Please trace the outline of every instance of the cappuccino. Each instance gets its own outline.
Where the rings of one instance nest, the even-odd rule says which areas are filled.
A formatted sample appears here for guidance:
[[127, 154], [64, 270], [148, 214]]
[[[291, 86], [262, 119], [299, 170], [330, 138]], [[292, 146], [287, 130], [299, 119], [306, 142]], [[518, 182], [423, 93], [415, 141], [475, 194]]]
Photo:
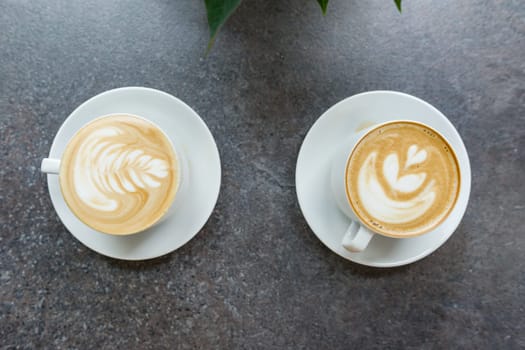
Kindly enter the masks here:
[[383, 235], [400, 238], [419, 235], [429, 231], [438, 226], [448, 215], [455, 205], [460, 190], [460, 174], [458, 162], [455, 153], [446, 140], [437, 132], [427, 126], [415, 122], [397, 121], [384, 124], [368, 132], [358, 141], [348, 159], [345, 176], [345, 183], [348, 201], [361, 222], [370, 229]]
[[101, 232], [118, 235], [137, 233], [146, 229], [158, 221], [169, 209], [175, 197], [180, 181], [178, 158], [169, 139], [156, 125], [140, 117], [122, 114], [117, 114], [98, 118], [81, 128], [70, 140], [64, 152], [60, 165], [59, 182], [64, 199], [73, 213], [87, 225]]

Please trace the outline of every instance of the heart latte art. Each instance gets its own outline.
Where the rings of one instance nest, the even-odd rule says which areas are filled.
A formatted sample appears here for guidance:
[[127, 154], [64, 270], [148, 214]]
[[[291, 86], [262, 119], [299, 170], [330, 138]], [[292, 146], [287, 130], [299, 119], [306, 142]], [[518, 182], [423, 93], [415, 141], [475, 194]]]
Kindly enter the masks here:
[[177, 159], [170, 141], [156, 126], [142, 118], [128, 115], [113, 115], [97, 119], [82, 128], [72, 139], [66, 149], [61, 163], [60, 180], [62, 192], [71, 210], [85, 223], [98, 231], [114, 234], [129, 234], [141, 231], [155, 223], [170, 207], [178, 187], [179, 180]]
[[394, 122], [375, 129], [362, 138], [354, 149], [347, 165], [346, 181], [348, 197], [357, 215], [371, 228], [387, 235], [407, 237], [429, 231], [444, 220], [454, 205], [458, 194], [460, 181], [457, 160], [450, 146], [438, 133], [420, 124], [408, 122]]

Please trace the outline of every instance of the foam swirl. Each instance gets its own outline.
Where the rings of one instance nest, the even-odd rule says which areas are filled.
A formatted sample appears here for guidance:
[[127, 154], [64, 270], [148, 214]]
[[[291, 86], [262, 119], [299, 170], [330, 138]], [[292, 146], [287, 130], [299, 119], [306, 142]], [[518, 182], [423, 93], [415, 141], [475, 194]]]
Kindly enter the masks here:
[[62, 162], [67, 175], [61, 177], [62, 188], [68, 204], [82, 221], [100, 231], [115, 234], [125, 234], [139, 231], [156, 221], [168, 208], [178, 187], [177, 161], [170, 142], [157, 127], [143, 119], [137, 117], [120, 115], [97, 119], [80, 130], [69, 144]]
[[[422, 190], [418, 191], [423, 185], [428, 174], [424, 172], [420, 172], [404, 175], [399, 178], [399, 163], [397, 154], [393, 153], [388, 155], [383, 163], [383, 174], [378, 174], [376, 170], [377, 166], [377, 152], [373, 152], [366, 158], [365, 162], [359, 171], [358, 186], [358, 191], [363, 207], [372, 215], [379, 220], [388, 223], [406, 223], [414, 220], [422, 216], [433, 205], [436, 195], [435, 180], [430, 180]], [[392, 192], [397, 191], [404, 193], [412, 193], [417, 192], [414, 196], [401, 200], [390, 198], [387, 192]], [[420, 162], [409, 157], [405, 165], [405, 169]], [[380, 178], [382, 176], [386, 181], [389, 187], [385, 189]], [[427, 157], [421, 157], [423, 161]], [[414, 145], [410, 147], [418, 147]]]

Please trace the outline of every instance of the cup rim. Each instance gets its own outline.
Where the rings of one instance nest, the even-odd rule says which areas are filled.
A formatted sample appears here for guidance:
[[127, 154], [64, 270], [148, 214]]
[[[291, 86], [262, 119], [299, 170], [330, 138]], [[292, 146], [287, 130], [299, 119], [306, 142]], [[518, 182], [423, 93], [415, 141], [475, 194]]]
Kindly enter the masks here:
[[[62, 197], [67, 206], [73, 215], [86, 225], [99, 232], [113, 236], [129, 236], [141, 233], [149, 229], [161, 221], [166, 215], [174, 204], [181, 187], [183, 179], [181, 178], [183, 172], [181, 159], [177, 150], [172, 140], [158, 124], [144, 117], [135, 114], [124, 112], [114, 112], [93, 118], [81, 126], [68, 140], [60, 157], [60, 166], [58, 174], [59, 186]], [[62, 159], [67, 151], [70, 142], [76, 137], [78, 133], [89, 125], [99, 120], [117, 116], [121, 116], [137, 118], [153, 125], [156, 129], [160, 131], [170, 145], [176, 161], [178, 171], [177, 184], [176, 189], [170, 200], [170, 204], [163, 210], [161, 215], [153, 222], [141, 229], [122, 233], [115, 233], [103, 231], [82, 219], [70, 205], [65, 195], [63, 190], [61, 172], [62, 174], [62, 167], [64, 163]]]
[[[408, 238], [420, 236], [430, 232], [438, 227], [449, 217], [456, 205], [462, 189], [462, 178], [461, 169], [456, 151], [451, 145], [448, 139], [441, 133], [434, 128], [424, 123], [417, 121], [405, 119], [397, 119], [376, 124], [371, 126], [357, 139], [347, 157], [345, 168], [344, 180], [345, 190], [347, 202], [350, 206], [351, 210], [358, 219], [361, 224], [374, 233], [393, 238]], [[397, 123], [406, 123], [419, 125], [429, 129], [433, 132], [440, 136], [451, 151], [458, 174], [459, 181], [458, 186], [453, 203], [450, 207], [445, 215], [431, 227], [408, 234], [399, 235], [386, 231], [382, 231], [368, 224], [368, 223], [357, 211], [351, 199], [348, 188], [348, 176], [350, 161], [358, 145], [371, 133], [381, 127], [391, 124], [395, 124]]]

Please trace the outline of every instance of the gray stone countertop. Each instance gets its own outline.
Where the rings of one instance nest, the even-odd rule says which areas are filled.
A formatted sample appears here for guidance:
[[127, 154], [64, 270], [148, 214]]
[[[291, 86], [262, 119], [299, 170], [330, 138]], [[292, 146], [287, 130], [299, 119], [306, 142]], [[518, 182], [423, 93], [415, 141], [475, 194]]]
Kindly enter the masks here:
[[[525, 179], [525, 4], [521, 1], [405, 1], [402, 16], [391, 1], [332, 0], [324, 17], [315, 1], [245, 1], [220, 33], [210, 54], [205, 58], [208, 32], [203, 1], [5, 0], [0, 2], [0, 176], [0, 349], [442, 349], [525, 349]], [[472, 168], [472, 193], [465, 217], [450, 241], [425, 259], [405, 267], [386, 269], [363, 267], [334, 255], [312, 233], [300, 211], [295, 194], [295, 164], [300, 146], [311, 125], [329, 106], [356, 93], [378, 89], [397, 90], [415, 95], [438, 107], [458, 129], [468, 149]], [[217, 141], [223, 168], [221, 192], [215, 210], [202, 231], [182, 249], [152, 261], [128, 262], [105, 258], [82, 245], [64, 228], [51, 205], [45, 177], [38, 172], [41, 158], [47, 155], [55, 133], [72, 110], [87, 99], [103, 91], [122, 86], [146, 86], [166, 91], [185, 101], [204, 119]]]

